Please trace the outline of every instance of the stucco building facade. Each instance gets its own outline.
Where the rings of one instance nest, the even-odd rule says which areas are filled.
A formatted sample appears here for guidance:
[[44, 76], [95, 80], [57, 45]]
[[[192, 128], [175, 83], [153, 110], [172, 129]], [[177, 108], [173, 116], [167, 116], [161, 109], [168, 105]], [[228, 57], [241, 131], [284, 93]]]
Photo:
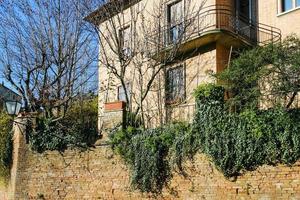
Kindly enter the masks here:
[[[164, 124], [169, 121], [188, 121], [192, 119], [195, 102], [193, 95], [193, 91], [199, 84], [216, 81], [209, 74], [213, 72], [219, 72], [223, 70], [234, 56], [234, 51], [242, 48], [278, 42], [291, 33], [300, 34], [300, 0], [272, 0], [268, 1], [256, 0], [150, 0], [132, 1], [126, 1], [109, 1], [86, 18], [99, 27], [100, 34], [99, 89], [99, 127], [111, 126], [112, 118], [116, 118], [115, 114], [124, 109], [123, 101], [130, 105], [131, 110], [140, 112], [148, 125]], [[123, 82], [110, 70], [123, 69], [123, 74], [117, 72], [117, 76], [123, 75]], [[154, 72], [156, 74], [153, 81], [149, 84]], [[117, 115], [120, 119], [124, 119], [123, 115]], [[124, 95], [124, 86], [128, 94]], [[142, 97], [146, 91], [147, 95]]]

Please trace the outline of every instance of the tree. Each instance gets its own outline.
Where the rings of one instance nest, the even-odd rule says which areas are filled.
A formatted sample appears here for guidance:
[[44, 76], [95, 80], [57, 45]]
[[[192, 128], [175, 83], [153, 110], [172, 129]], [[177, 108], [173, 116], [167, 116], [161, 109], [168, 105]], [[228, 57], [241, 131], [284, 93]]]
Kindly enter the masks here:
[[259, 47], [241, 52], [237, 58], [233, 60], [225, 71], [217, 75], [217, 76], [225, 85], [232, 96], [229, 100], [230, 103], [240, 109], [249, 108], [255, 108], [260, 104], [266, 107], [271, 107], [280, 105], [288, 109], [295, 105], [295, 100], [296, 100], [300, 90], [300, 39], [294, 35], [289, 35], [282, 43], [272, 44], [263, 47]]
[[45, 112], [48, 118], [54, 118], [58, 119], [64, 116], [72, 99], [77, 93], [80, 87], [88, 82], [96, 72], [91, 68], [97, 56], [93, 35], [85, 30], [84, 26], [85, 22], [80, 11], [81, 1], [70, 0], [66, 1], [60, 0], [24, 0], [20, 1], [12, 0], [3, 0], [0, 5], [0, 45], [1, 53], [0, 62], [4, 68], [4, 78], [22, 95], [26, 111], [37, 111], [42, 108]]

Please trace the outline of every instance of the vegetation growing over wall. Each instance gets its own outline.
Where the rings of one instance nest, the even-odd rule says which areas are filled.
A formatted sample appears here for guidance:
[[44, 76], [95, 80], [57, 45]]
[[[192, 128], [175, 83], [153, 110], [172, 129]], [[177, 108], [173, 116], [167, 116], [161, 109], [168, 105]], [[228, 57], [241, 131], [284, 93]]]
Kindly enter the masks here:
[[264, 164], [268, 164], [273, 165], [279, 163], [292, 164], [300, 158], [300, 110], [286, 110], [282, 108], [275, 108], [268, 110], [245, 110], [240, 113], [232, 113], [227, 110], [223, 100], [219, 97], [225, 93], [222, 87], [209, 84], [200, 86], [196, 91], [196, 95], [198, 98], [198, 106], [194, 121], [191, 125], [181, 123], [177, 124], [173, 124], [155, 129], [145, 130], [129, 127], [125, 130], [119, 130], [112, 133], [111, 140], [113, 149], [122, 156], [129, 165], [132, 172], [132, 186], [144, 192], [149, 192], [160, 193], [164, 186], [168, 186], [168, 182], [172, 176], [172, 168], [180, 172], [184, 172], [183, 162], [189, 159], [193, 159], [194, 155], [199, 152], [207, 154], [215, 164], [227, 177], [236, 176], [242, 173], [246, 170], [252, 170]]
[[47, 150], [57, 150], [62, 151], [70, 147], [75, 147], [86, 148], [94, 144], [94, 143], [98, 137], [97, 126], [97, 98], [93, 98], [82, 101], [75, 101], [68, 110], [65, 116], [59, 120], [55, 120], [49, 119], [42, 117], [37, 118], [37, 126], [31, 131], [30, 136], [30, 144], [33, 150], [39, 152], [43, 152]]
[[[273, 165], [280, 163], [292, 164], [300, 158], [300, 109], [290, 109], [300, 88], [300, 40], [291, 36], [281, 44], [273, 44], [264, 48], [259, 47], [241, 54], [224, 73], [216, 76], [222, 79], [231, 98], [225, 102], [224, 97], [225, 88], [211, 84], [200, 85], [195, 91], [197, 110], [192, 124], [173, 124], [149, 130], [129, 127], [125, 130], [114, 130], [111, 134], [111, 140], [113, 149], [122, 156], [129, 165], [132, 172], [132, 187], [144, 192], [160, 193], [172, 177], [172, 168], [184, 173], [183, 163], [188, 159], [192, 159], [196, 153], [204, 153], [209, 156], [218, 169], [227, 177], [237, 176], [247, 170], [253, 170], [264, 164]], [[262, 101], [267, 101], [267, 96], [275, 99], [267, 110], [261, 110], [258, 105]]]
[[11, 135], [12, 129], [12, 120], [8, 115], [1, 111], [0, 112], [0, 176], [1, 178], [0, 179], [5, 178], [8, 176], [9, 176], [9, 170], [11, 165], [12, 159], [12, 133]]

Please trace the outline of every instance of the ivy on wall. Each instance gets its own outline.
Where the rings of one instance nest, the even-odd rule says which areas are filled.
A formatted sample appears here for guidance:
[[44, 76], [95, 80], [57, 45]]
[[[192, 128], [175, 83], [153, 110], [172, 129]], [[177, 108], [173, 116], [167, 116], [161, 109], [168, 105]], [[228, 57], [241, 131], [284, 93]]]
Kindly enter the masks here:
[[129, 127], [125, 130], [114, 130], [111, 134], [111, 143], [114, 151], [122, 156], [130, 167], [131, 171], [131, 181], [133, 188], [137, 189], [143, 192], [161, 193], [164, 187], [168, 187], [169, 182], [172, 177], [172, 169], [176, 169], [180, 172], [184, 172], [183, 164], [186, 160], [193, 159], [196, 153], [204, 153], [210, 157], [212, 161], [223, 174], [227, 177], [237, 176], [248, 170], [253, 170], [264, 164], [274, 165], [278, 163], [292, 164], [300, 158], [300, 110], [287, 110], [283, 108], [274, 108], [267, 110], [244, 110], [239, 113], [235, 113], [229, 112], [225, 105], [224, 98], [224, 88], [211, 84], [199, 86], [195, 92], [198, 103], [193, 124], [177, 123], [154, 129], [146, 130]]

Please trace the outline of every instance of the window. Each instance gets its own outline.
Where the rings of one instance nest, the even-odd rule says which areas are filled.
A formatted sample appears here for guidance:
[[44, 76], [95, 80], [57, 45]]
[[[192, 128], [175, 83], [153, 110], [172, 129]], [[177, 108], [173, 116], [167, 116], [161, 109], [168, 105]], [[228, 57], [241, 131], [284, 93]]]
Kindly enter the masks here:
[[278, 0], [279, 10], [279, 12], [286, 12], [294, 9], [298, 7], [300, 7], [300, 0]]
[[174, 43], [178, 41], [182, 35], [183, 29], [183, 3], [182, 1], [178, 1], [169, 5], [168, 6], [167, 14], [168, 20], [169, 32], [168, 36], [169, 38], [168, 42], [170, 43]]
[[282, 4], [281, 2], [282, 6], [282, 12], [285, 12], [289, 10], [293, 9], [294, 5], [293, 7], [293, 0], [282, 0]]
[[[123, 86], [119, 86], [118, 89], [118, 101], [122, 101], [126, 102], [126, 95], [125, 90]], [[127, 83], [126, 85], [126, 89], [128, 96], [130, 102], [131, 91], [131, 88], [129, 83]]]
[[184, 66], [181, 65], [177, 67], [170, 69], [167, 71], [166, 82], [166, 99], [167, 103], [177, 103], [184, 100], [185, 98], [185, 73]]
[[247, 20], [251, 19], [251, 15], [250, 10], [251, 9], [250, 2], [248, 0], [246, 1], [240, 1], [239, 5], [239, 9], [238, 10], [240, 15], [241, 15]]
[[128, 26], [124, 28], [119, 31], [120, 39], [120, 45], [122, 52], [124, 56], [130, 56], [131, 54], [130, 43], [131, 45], [131, 35], [130, 26]]

